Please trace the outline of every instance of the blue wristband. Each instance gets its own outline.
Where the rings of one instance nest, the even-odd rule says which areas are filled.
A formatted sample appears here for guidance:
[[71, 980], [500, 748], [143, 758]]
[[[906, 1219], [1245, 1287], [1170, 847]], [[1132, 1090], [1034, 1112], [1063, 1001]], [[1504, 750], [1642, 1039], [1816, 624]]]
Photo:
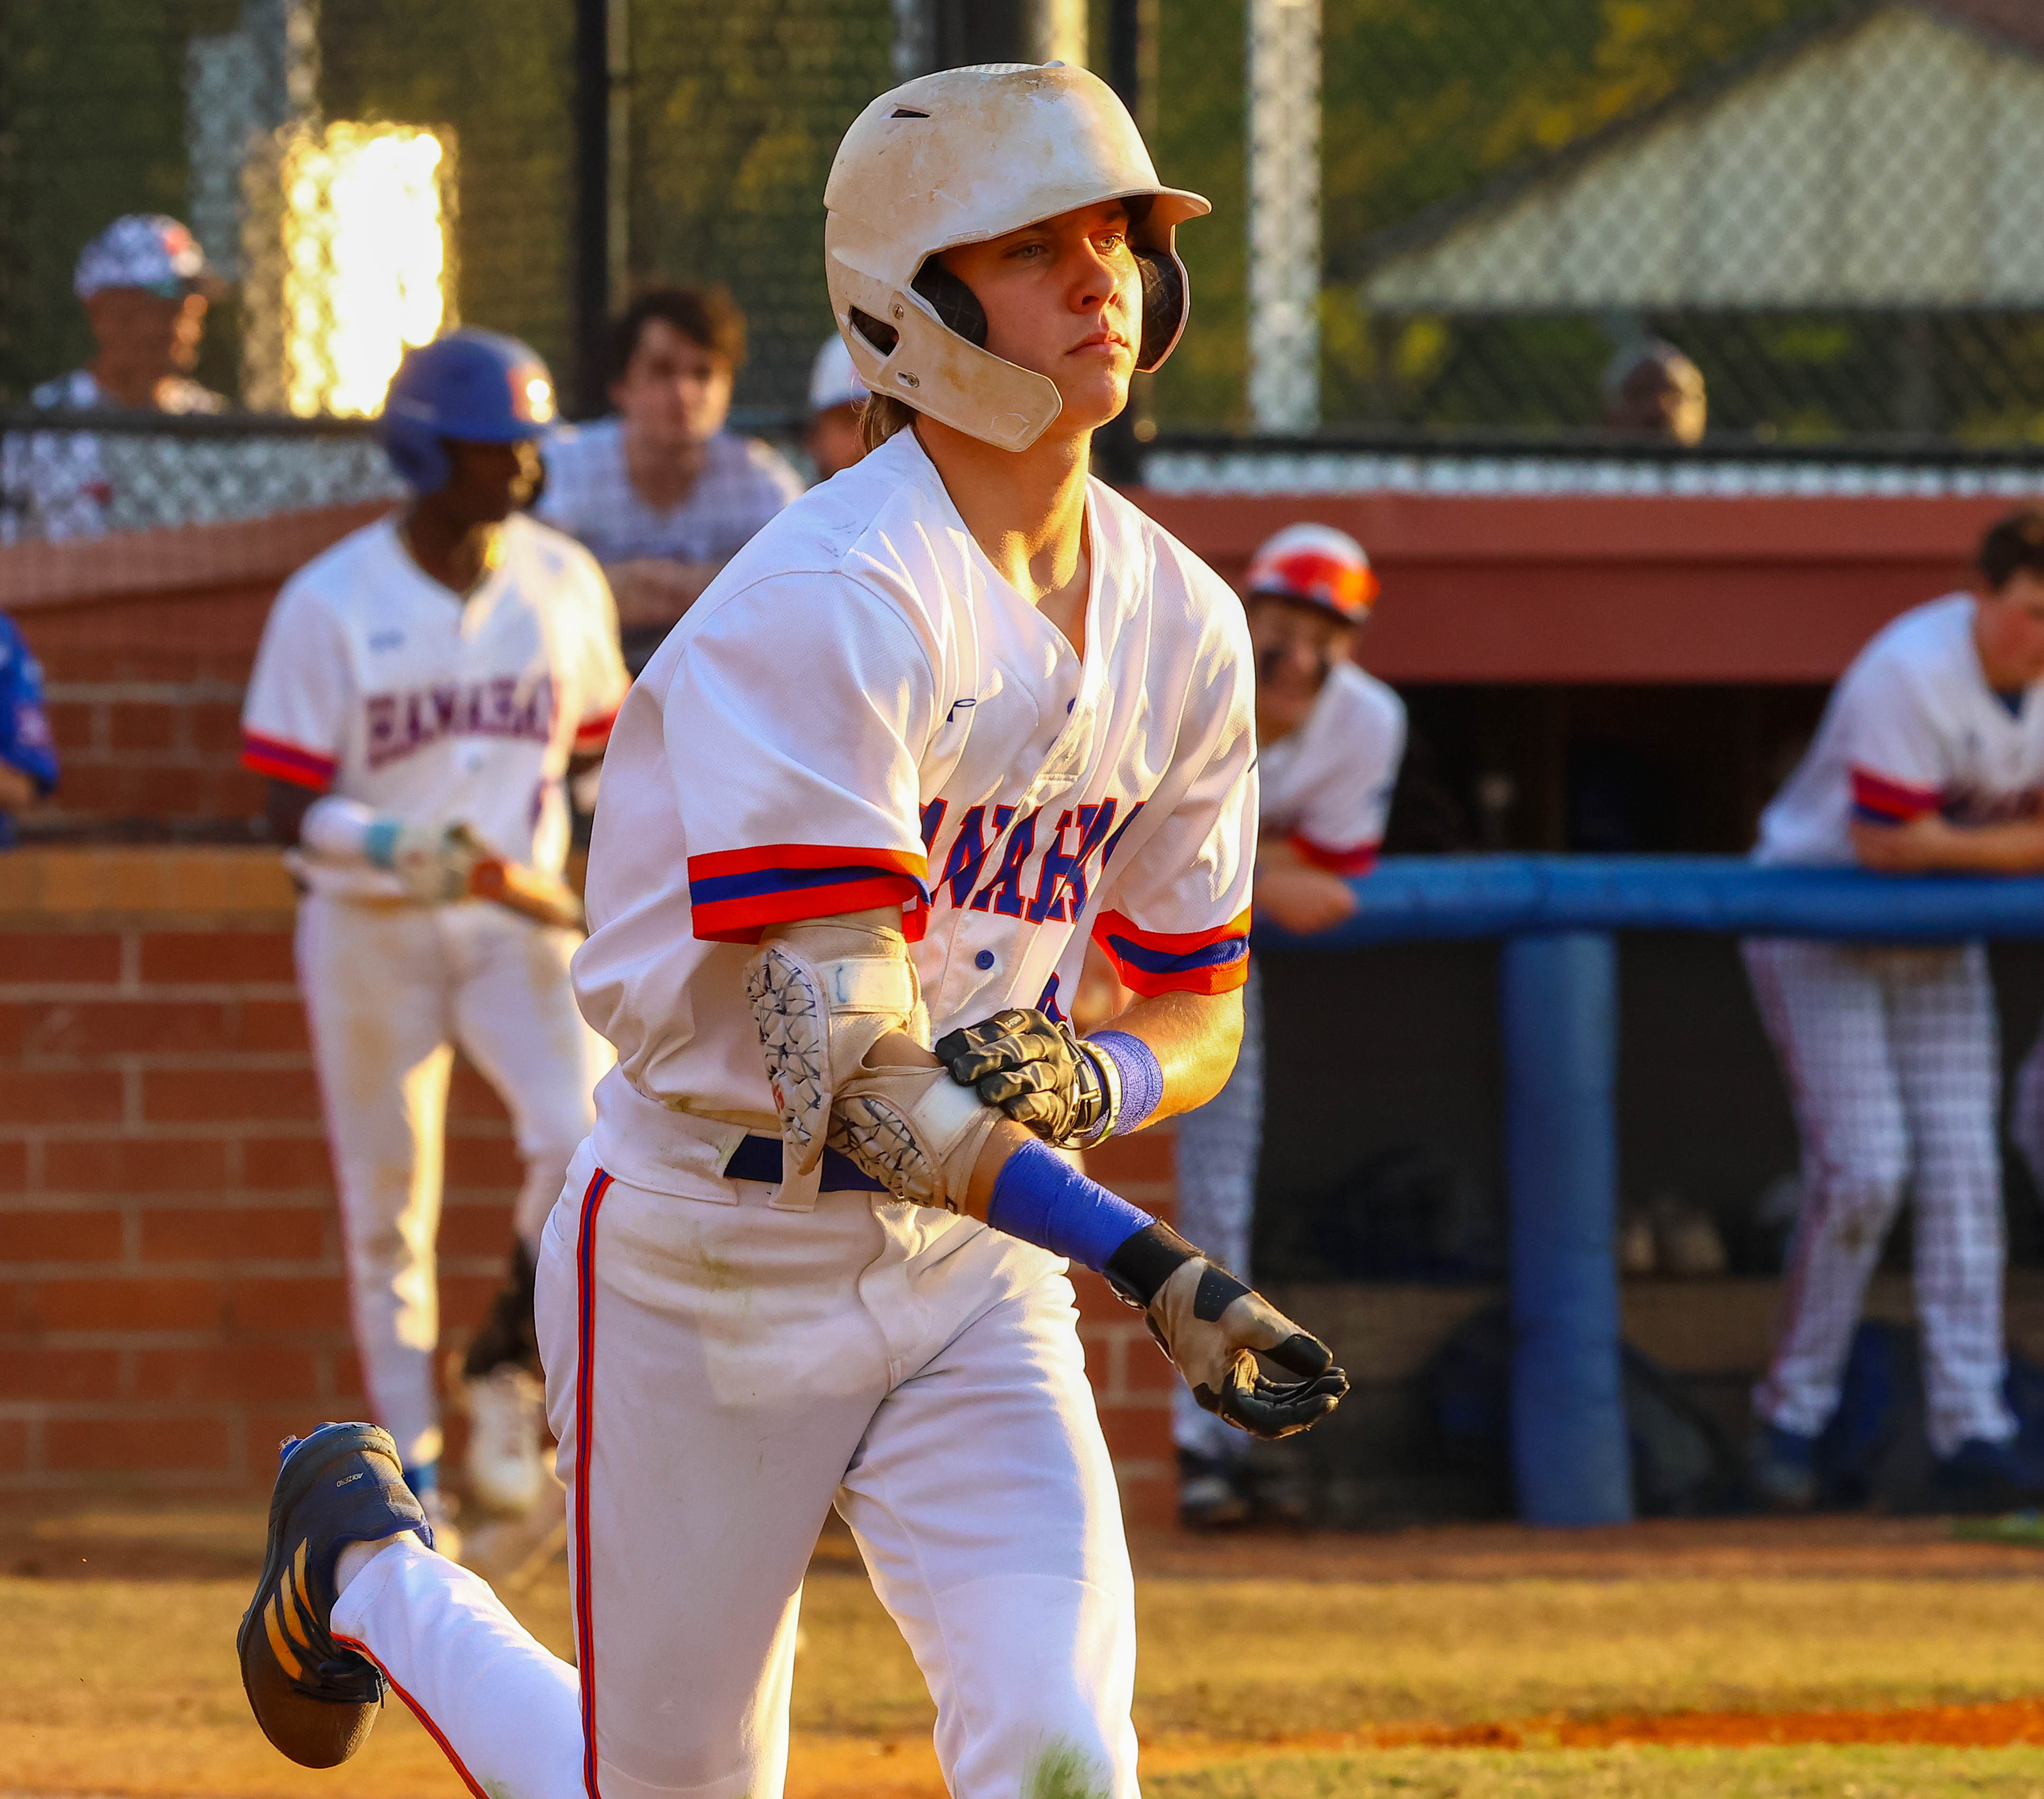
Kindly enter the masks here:
[[364, 858], [375, 866], [386, 869], [392, 867], [397, 843], [403, 828], [402, 820], [390, 814], [378, 814], [366, 828], [363, 841]]
[[1139, 1037], [1124, 1031], [1105, 1030], [1085, 1038], [1086, 1045], [1112, 1058], [1120, 1073], [1122, 1089], [1121, 1108], [1114, 1127], [1115, 1136], [1126, 1135], [1139, 1128], [1153, 1115], [1162, 1097], [1163, 1078], [1158, 1059], [1149, 1045]]
[[1155, 1222], [1152, 1217], [1079, 1172], [1046, 1144], [1033, 1140], [1019, 1147], [1002, 1166], [997, 1178], [986, 1221], [994, 1228], [1098, 1271], [1128, 1239]]

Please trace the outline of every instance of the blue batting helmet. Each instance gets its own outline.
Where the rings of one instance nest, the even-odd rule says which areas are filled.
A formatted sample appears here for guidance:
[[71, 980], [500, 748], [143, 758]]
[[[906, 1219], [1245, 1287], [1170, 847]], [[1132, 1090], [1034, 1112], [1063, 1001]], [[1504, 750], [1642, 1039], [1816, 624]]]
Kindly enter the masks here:
[[447, 440], [506, 444], [540, 436], [555, 417], [554, 388], [548, 368], [536, 352], [516, 338], [464, 327], [425, 345], [407, 349], [390, 385], [380, 421], [380, 436], [392, 463], [404, 480], [421, 494], [434, 492], [448, 482], [452, 471], [443, 444]]

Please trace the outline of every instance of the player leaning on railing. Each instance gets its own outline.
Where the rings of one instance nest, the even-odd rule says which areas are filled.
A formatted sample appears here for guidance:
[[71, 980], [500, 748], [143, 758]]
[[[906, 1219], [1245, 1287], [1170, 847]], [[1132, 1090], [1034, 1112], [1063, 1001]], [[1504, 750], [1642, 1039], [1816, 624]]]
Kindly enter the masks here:
[[[1325, 1348], [1167, 1228], [1081, 1175], [1047, 1142], [1091, 1143], [1201, 1103], [1235, 1057], [1257, 813], [1251, 660], [1240, 605], [1211, 571], [1087, 472], [1091, 436], [1176, 341], [1186, 300], [1173, 232], [1207, 203], [1160, 185], [1126, 110], [1096, 77], [1055, 66], [958, 70], [909, 83], [866, 108], [840, 147], [826, 193], [828, 287], [870, 401], [871, 455], [785, 510], [732, 562], [655, 655], [620, 713], [595, 832], [578, 997], [620, 1052], [544, 1247], [538, 1298], [551, 1413], [571, 1486], [578, 1666], [548, 1655], [476, 1579], [422, 1547], [423, 1521], [380, 1432], [337, 1424], [286, 1448], [274, 1503], [269, 1560], [240, 1636], [247, 1688], [271, 1740], [307, 1762], [352, 1753], [388, 1675], [463, 1765], [472, 1790], [517, 1799], [687, 1793], [766, 1799], [781, 1791], [800, 1584], [820, 1524], [835, 1502], [932, 1686], [945, 1782], [958, 1799], [1135, 1793], [1133, 1588], [1111, 1468], [1085, 1375], [1062, 1256], [1100, 1270], [1138, 1306], [1201, 1401], [1258, 1435], [1304, 1428], [1346, 1389]], [[1091, 933], [1140, 998], [1086, 1043], [1056, 1028]], [[1024, 1013], [962, 1085], [927, 1046], [1009, 1008]]]
[[[1794, 1101], [1804, 1145], [1804, 1205], [1792, 1244], [1778, 1346], [1756, 1395], [1755, 1484], [1777, 1506], [1804, 1508], [1819, 1496], [1816, 1442], [1833, 1413], [1865, 1286], [1906, 1189], [1915, 1203], [1915, 1279], [1931, 1439], [1941, 1494], [1953, 1506], [2001, 1508], [2044, 1495], [2044, 1469], [2019, 1451], [2004, 1386], [2006, 1363], [2001, 1304], [2004, 1247], [1997, 1129], [2000, 1067], [1995, 1000], [1982, 945], [1905, 948], [1762, 938], [1745, 944], [1747, 967]], [[2044, 871], [2044, 514], [2032, 510], [1997, 523], [1980, 546], [1980, 586], [1917, 606], [1877, 633], [1838, 682], [1811, 750], [1763, 816], [1757, 859], [1774, 865], [1859, 864], [1888, 872]], [[2012, 1133], [2044, 1178], [2044, 1040], [2026, 1062]]]

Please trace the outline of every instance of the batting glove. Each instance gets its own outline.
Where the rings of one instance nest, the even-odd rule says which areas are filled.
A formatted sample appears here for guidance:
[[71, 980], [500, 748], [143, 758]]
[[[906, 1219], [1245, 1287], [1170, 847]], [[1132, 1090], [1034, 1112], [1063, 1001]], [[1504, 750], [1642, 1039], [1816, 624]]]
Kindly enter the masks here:
[[411, 899], [428, 905], [449, 903], [469, 897], [471, 878], [486, 852], [461, 827], [444, 828], [405, 825], [382, 839], [372, 826], [369, 847], [370, 860], [393, 871]]
[[1047, 1142], [1063, 1147], [1083, 1147], [1098, 1140], [1112, 1124], [1113, 1090], [1099, 1059], [1066, 1028], [1035, 1009], [1010, 1008], [938, 1040], [932, 1049], [957, 1082], [974, 1087], [981, 1098]]
[[[1224, 1269], [1205, 1257], [1169, 1226], [1158, 1221], [1135, 1233], [1108, 1259], [1103, 1272], [1121, 1297], [1144, 1310], [1151, 1332], [1186, 1381], [1200, 1406], [1256, 1437], [1275, 1440], [1309, 1428], [1336, 1407], [1350, 1384], [1326, 1345], [1294, 1323]], [[1263, 1373], [1256, 1358], [1260, 1354], [1298, 1379], [1273, 1381]]]

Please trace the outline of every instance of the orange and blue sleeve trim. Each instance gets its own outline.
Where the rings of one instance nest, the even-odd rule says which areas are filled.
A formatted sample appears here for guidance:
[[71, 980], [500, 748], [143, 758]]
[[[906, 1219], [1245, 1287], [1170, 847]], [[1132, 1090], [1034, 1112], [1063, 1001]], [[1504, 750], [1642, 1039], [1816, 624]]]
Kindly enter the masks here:
[[619, 709], [613, 708], [601, 716], [584, 721], [578, 725], [573, 743], [573, 753], [578, 755], [594, 754], [605, 748], [611, 734]]
[[337, 767], [336, 759], [296, 744], [244, 728], [240, 760], [244, 767], [261, 775], [324, 793], [331, 786]]
[[1247, 910], [1226, 925], [1203, 932], [1165, 933], [1142, 930], [1120, 912], [1105, 912], [1093, 927], [1093, 936], [1126, 986], [1146, 998], [1174, 991], [1216, 995], [1242, 987], [1247, 978], [1251, 913]]
[[687, 861], [694, 934], [701, 940], [751, 944], [766, 925], [898, 904], [904, 909], [904, 931], [911, 941], [920, 940], [928, 921], [927, 859], [924, 854], [873, 848], [781, 844], [693, 856]]
[[1346, 849], [1331, 849], [1295, 832], [1289, 840], [1301, 858], [1310, 865], [1343, 876], [1354, 877], [1368, 875], [1374, 867], [1381, 844], [1371, 840]]
[[1943, 796], [1939, 790], [1904, 783], [1856, 766], [1850, 772], [1854, 816], [1860, 822], [1885, 825], [1900, 825], [1939, 810]]

